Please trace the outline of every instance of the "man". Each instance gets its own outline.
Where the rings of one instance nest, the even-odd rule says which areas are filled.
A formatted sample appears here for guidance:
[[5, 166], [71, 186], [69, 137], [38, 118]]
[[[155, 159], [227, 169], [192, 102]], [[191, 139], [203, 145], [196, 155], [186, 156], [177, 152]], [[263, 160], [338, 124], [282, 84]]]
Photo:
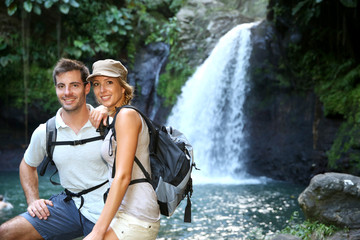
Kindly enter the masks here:
[[3, 201], [4, 199], [3, 195], [0, 195], [0, 210], [5, 209], [11, 209], [13, 208], [12, 204], [7, 202]]
[[[103, 195], [109, 187], [107, 180], [107, 164], [101, 159], [100, 150], [102, 140], [93, 141], [78, 145], [59, 145], [54, 148], [53, 158], [59, 173], [60, 183], [67, 191], [53, 196], [48, 200], [39, 197], [37, 168], [46, 154], [46, 124], [40, 124], [33, 134], [29, 145], [19, 166], [20, 179], [28, 205], [27, 212], [20, 215], [6, 222], [0, 226], [0, 239], [72, 239], [86, 235], [91, 232], [93, 226], [100, 214], [103, 207]], [[85, 65], [78, 61], [67, 59], [61, 59], [54, 68], [53, 75], [57, 96], [61, 106], [56, 115], [57, 141], [70, 141], [88, 139], [100, 136], [89, 120], [89, 116], [92, 106], [86, 104], [86, 96], [90, 90], [90, 84], [85, 81], [90, 72]], [[74, 194], [95, 187], [96, 189], [80, 196], [74, 196]]]

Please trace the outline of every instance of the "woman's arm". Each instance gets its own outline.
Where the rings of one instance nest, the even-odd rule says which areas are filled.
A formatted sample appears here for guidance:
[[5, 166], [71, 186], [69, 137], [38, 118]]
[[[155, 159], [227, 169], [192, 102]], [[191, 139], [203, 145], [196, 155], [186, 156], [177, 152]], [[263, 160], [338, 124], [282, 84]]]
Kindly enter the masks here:
[[137, 146], [138, 135], [141, 130], [141, 121], [137, 111], [130, 109], [122, 109], [117, 116], [115, 124], [117, 146], [116, 153], [116, 172], [103, 210], [91, 233], [85, 238], [86, 240], [95, 239], [102, 239], [106, 232], [121, 203], [131, 179], [132, 170]]
[[105, 127], [107, 124], [106, 122], [108, 114], [108, 110], [105, 106], [101, 105], [92, 110], [89, 115], [89, 119], [92, 124], [95, 128], [99, 128], [101, 121]]

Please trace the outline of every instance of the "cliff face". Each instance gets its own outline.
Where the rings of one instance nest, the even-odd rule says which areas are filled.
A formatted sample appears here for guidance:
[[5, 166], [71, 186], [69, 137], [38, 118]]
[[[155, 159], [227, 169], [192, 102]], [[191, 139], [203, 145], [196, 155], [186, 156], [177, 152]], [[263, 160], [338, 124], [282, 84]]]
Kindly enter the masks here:
[[253, 30], [253, 50], [250, 62], [251, 85], [244, 107], [247, 122], [245, 130], [247, 135], [248, 151], [248, 159], [246, 165], [248, 173], [258, 176], [265, 176], [275, 179], [307, 184], [311, 177], [328, 170], [326, 152], [330, 149], [342, 120], [334, 118], [333, 119], [324, 117], [323, 108], [313, 91], [298, 91], [291, 87], [281, 84], [278, 77], [280, 60], [284, 58], [284, 47], [291, 41], [297, 41], [300, 37], [298, 32], [288, 32], [282, 35], [276, 30], [271, 22], [265, 21]]

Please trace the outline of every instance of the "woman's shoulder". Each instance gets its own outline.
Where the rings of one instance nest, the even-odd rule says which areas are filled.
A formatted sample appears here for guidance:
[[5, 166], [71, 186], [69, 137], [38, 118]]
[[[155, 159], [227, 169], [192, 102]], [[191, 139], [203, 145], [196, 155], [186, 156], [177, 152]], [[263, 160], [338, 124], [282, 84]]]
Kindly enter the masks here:
[[118, 113], [116, 117], [116, 123], [120, 122], [133, 123], [138, 124], [136, 125], [141, 125], [141, 121], [140, 116], [136, 110], [128, 108], [122, 108]]

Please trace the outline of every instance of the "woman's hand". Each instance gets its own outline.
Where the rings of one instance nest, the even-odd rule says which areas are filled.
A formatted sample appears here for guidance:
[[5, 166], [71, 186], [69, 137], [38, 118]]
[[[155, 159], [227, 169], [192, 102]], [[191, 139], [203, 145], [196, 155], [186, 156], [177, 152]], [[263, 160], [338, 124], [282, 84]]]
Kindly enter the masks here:
[[86, 236], [83, 240], [102, 240], [104, 236], [95, 232], [96, 231], [92, 231], [91, 233]]
[[91, 111], [90, 114], [89, 119], [93, 126], [97, 129], [99, 128], [101, 122], [102, 120], [105, 127], [107, 124], [108, 110], [105, 106], [101, 105]]

